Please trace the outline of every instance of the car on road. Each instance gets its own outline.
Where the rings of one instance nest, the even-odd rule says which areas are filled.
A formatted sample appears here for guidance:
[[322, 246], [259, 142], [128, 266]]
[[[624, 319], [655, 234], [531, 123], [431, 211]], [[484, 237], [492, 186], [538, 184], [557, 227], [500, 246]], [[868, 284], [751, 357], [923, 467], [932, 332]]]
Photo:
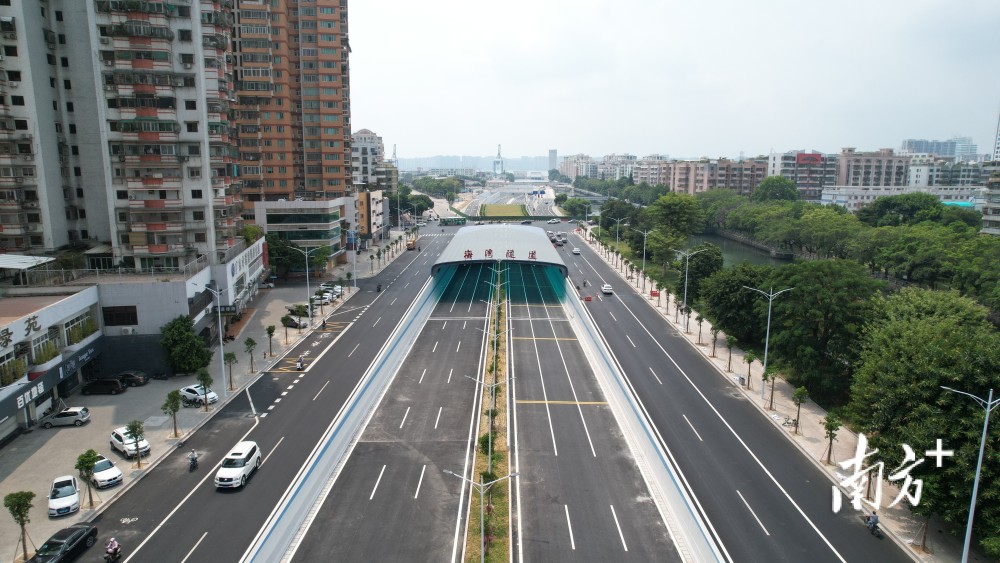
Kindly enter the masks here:
[[61, 563], [71, 561], [97, 542], [98, 529], [95, 525], [88, 523], [78, 523], [58, 531], [37, 548], [35, 555], [27, 563]]
[[64, 516], [79, 511], [80, 507], [80, 490], [78, 482], [76, 478], [70, 475], [66, 475], [54, 479], [48, 498], [48, 516], [53, 517]]
[[580, 255], [581, 253], [580, 249], [578, 248], [574, 248], [573, 247], [572, 252], [574, 255]]
[[137, 444], [133, 437], [128, 435], [127, 427], [122, 426], [113, 430], [110, 436], [109, 442], [112, 449], [120, 452], [128, 458], [136, 457], [137, 453], [142, 456], [148, 455], [150, 451], [150, 446], [148, 442], [144, 437], [140, 437]]
[[122, 471], [110, 460], [99, 454], [97, 463], [95, 463], [93, 470], [93, 475], [91, 482], [95, 488], [101, 489], [113, 486], [121, 483], [123, 479]]
[[241, 441], [226, 455], [219, 467], [214, 479], [215, 487], [220, 488], [235, 488], [245, 486], [248, 477], [261, 466], [261, 451], [257, 443], [253, 441]]
[[149, 382], [149, 377], [145, 372], [137, 370], [126, 370], [119, 373], [116, 377], [123, 385], [132, 387], [144, 385]]
[[118, 379], [97, 379], [86, 382], [83, 386], [81, 391], [84, 395], [97, 394], [107, 394], [116, 395], [124, 392], [128, 389]]
[[556, 218], [553, 218], [547, 221], [548, 224], [557, 224], [561, 221], [560, 220]]
[[201, 384], [186, 386], [180, 390], [181, 398], [198, 403], [203, 405], [207, 395], [208, 404], [213, 404], [218, 402], [218, 395], [210, 389], [206, 390]]
[[528, 225], [532, 224], [532, 221], [530, 219], [525, 219], [527, 220], [523, 220], [519, 223], [526, 225]]
[[90, 420], [90, 410], [86, 407], [69, 407], [58, 412], [54, 412], [43, 417], [39, 422], [42, 427], [47, 429], [56, 426], [70, 426], [68, 425], [80, 426]]
[[420, 227], [425, 227], [428, 225], [424, 222], [419, 222], [415, 224], [417, 225], [415, 226]]
[[607, 294], [612, 294], [613, 290], [611, 284], [606, 283], [602, 285], [601, 289], [602, 293]]

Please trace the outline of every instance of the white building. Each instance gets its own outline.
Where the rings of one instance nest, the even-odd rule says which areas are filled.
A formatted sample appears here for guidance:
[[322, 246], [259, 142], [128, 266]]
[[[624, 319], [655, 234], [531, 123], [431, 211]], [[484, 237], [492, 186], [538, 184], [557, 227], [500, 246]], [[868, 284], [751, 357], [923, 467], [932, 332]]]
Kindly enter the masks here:
[[880, 197], [894, 196], [909, 193], [928, 193], [935, 196], [944, 203], [966, 203], [973, 204], [984, 196], [985, 186], [941, 186], [925, 187], [887, 186], [836, 186], [822, 189], [821, 203], [825, 205], [837, 205], [845, 208], [853, 213], [859, 209], [868, 205]]

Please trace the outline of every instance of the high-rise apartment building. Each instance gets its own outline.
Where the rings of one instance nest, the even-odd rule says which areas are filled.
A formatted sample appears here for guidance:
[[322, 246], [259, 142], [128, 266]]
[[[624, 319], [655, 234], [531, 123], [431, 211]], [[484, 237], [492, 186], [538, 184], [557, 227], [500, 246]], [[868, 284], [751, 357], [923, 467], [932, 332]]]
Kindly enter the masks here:
[[352, 150], [351, 163], [354, 186], [359, 187], [365, 185], [376, 186], [376, 169], [383, 165], [385, 152], [382, 138], [370, 130], [362, 129], [352, 134], [351, 152]]
[[763, 157], [734, 160], [722, 158], [672, 162], [668, 184], [672, 191], [692, 195], [712, 189], [719, 188], [730, 189], [744, 195], [750, 195], [756, 187], [767, 175], [767, 159]]
[[977, 145], [973, 143], [971, 137], [955, 137], [946, 141], [919, 139], [905, 139], [902, 143], [899, 151], [903, 154], [921, 154], [926, 153], [945, 158], [951, 157], [958, 161], [976, 160], [979, 158]]
[[880, 149], [874, 152], [857, 152], [853, 147], [843, 148], [838, 157], [838, 163], [837, 186], [905, 186], [907, 182], [909, 164], [912, 157], [905, 155], [896, 155], [892, 149]]
[[550, 149], [548, 152], [548, 170], [553, 170], [558, 168], [558, 156], [557, 149]]
[[823, 188], [836, 185], [838, 160], [837, 155], [825, 154], [814, 151], [790, 151], [783, 153], [770, 153], [768, 160], [767, 176], [781, 176], [794, 182], [799, 191], [799, 196], [802, 200], [819, 202], [821, 198]]
[[992, 161], [1000, 161], [1000, 115], [998, 115], [998, 119], [996, 137], [994, 142], [994, 146], [992, 154]]

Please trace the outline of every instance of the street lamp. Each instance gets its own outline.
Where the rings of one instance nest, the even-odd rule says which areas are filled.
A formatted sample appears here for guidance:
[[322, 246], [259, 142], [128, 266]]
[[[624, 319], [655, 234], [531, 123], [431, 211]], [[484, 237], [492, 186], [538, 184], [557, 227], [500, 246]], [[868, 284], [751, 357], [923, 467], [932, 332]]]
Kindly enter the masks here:
[[310, 289], [309, 262], [311, 253], [327, 247], [329, 246], [321, 246], [312, 248], [311, 250], [299, 248], [294, 246], [289, 247], [302, 253], [305, 257], [306, 271], [307, 301], [306, 299], [307, 317], [309, 322], [309, 326], [311, 329], [313, 325], [311, 311], [312, 313], [312, 295]]
[[627, 218], [624, 217], [616, 219], [611, 219], [616, 222], [616, 245], [615, 250], [618, 251], [619, 249], [619, 230], [621, 221], [625, 220]]
[[645, 292], [645, 286], [646, 276], [645, 272], [646, 254], [646, 241], [648, 234], [654, 229], [649, 229], [644, 231], [636, 229], [636, 232], [641, 233], [643, 236], [642, 266], [641, 277], [642, 275], [642, 291]]
[[480, 483], [469, 479], [464, 476], [449, 470], [445, 469], [444, 473], [452, 475], [461, 479], [476, 488], [480, 495], [480, 542], [481, 562], [485, 561], [485, 546], [484, 523], [484, 502], [485, 492], [493, 485], [501, 481], [518, 476], [519, 472], [514, 472], [507, 475], [486, 483]]
[[[768, 298], [768, 309], [767, 324], [765, 340], [765, 345], [763, 365], [763, 373], [766, 374], [767, 372], [768, 347], [772, 305], [773, 299], [783, 293], [790, 291], [795, 288], [787, 288], [776, 293], [773, 291], [773, 287], [769, 287], [769, 292], [767, 293], [759, 289], [746, 286], [742, 287], [755, 291]], [[765, 385], [761, 384], [761, 399], [764, 400], [764, 391]]]
[[[683, 302], [682, 309], [686, 311], [687, 307], [688, 270], [690, 257], [709, 249], [705, 248], [689, 253], [681, 250], [673, 250], [678, 254], [685, 256], [685, 270]], [[687, 332], [689, 320], [689, 315], [686, 316], [684, 331]]]
[[988, 394], [988, 398], [985, 400], [975, 395], [944, 386], [941, 386], [942, 389], [970, 397], [985, 409], [983, 428], [971, 500], [964, 541], [962, 559], [962, 563], [967, 563], [970, 548], [971, 536], [979, 482], [990, 415], [992, 410], [996, 408], [1000, 403], [1000, 398], [993, 400], [993, 389], [991, 388]]
[[[229, 289], [230, 288], [225, 288], [217, 290], [207, 286], [201, 286], [213, 294], [216, 300], [216, 312], [218, 323], [218, 334], [220, 350], [219, 353], [221, 373], [224, 378], [226, 378], [225, 362], [224, 357], [224, 336], [222, 330], [222, 325], [221, 318], [222, 314], [221, 307], [221, 293]], [[232, 388], [232, 380], [229, 383], [229, 388]]]
[[[466, 377], [488, 388], [492, 399], [492, 409], [489, 417], [490, 421], [490, 431], [488, 435], [488, 471], [492, 475], [492, 439], [494, 431], [493, 424], [494, 416], [496, 409], [496, 400], [495, 389], [513, 379], [514, 377], [506, 378], [500, 381], [496, 381], [494, 372], [494, 383], [488, 383], [478, 378], [465, 374]], [[503, 332], [506, 333], [511, 331], [509, 330]]]

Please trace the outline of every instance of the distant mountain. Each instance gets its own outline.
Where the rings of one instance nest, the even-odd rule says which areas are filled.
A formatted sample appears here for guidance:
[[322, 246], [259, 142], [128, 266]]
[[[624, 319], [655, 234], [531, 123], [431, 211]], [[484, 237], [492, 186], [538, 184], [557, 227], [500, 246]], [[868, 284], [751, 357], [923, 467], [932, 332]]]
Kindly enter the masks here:
[[[494, 156], [431, 156], [433, 157], [398, 158], [399, 170], [404, 171], [414, 171], [418, 169], [426, 170], [434, 168], [470, 168], [481, 171], [492, 171]], [[548, 169], [548, 156], [523, 156], [514, 158], [504, 158], [504, 168], [508, 171], [544, 171]]]

